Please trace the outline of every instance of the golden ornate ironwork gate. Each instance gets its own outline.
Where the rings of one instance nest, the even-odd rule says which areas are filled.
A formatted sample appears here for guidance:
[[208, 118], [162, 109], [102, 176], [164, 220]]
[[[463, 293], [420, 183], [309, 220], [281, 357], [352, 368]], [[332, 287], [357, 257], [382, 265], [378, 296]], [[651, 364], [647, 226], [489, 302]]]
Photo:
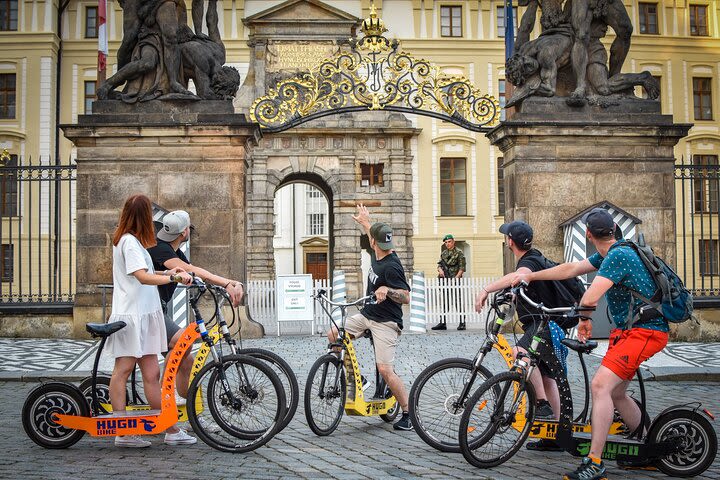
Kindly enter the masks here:
[[370, 110], [386, 110], [434, 117], [476, 132], [487, 131], [498, 122], [500, 111], [499, 104], [494, 97], [480, 92], [465, 77], [447, 74], [427, 60], [418, 59], [401, 50], [398, 40], [389, 40], [382, 34], [388, 31], [372, 6], [370, 17], [363, 21], [361, 29], [364, 35], [361, 39], [351, 39], [349, 51], [340, 53], [323, 61], [309, 72], [281, 81], [265, 95], [255, 100], [250, 110], [250, 116], [266, 132], [279, 132], [320, 117], [347, 112]]

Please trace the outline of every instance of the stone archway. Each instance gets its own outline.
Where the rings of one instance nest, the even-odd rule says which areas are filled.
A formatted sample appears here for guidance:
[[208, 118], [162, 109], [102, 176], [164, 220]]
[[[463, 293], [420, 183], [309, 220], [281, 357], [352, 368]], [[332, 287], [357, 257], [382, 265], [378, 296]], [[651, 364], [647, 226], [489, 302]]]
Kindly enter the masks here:
[[[328, 207], [328, 225], [327, 248], [329, 268], [330, 275], [334, 264], [332, 255], [334, 248], [335, 240], [332, 235], [334, 224], [334, 204], [333, 199], [338, 187], [337, 182], [333, 181], [331, 175], [321, 167], [317, 167], [317, 171], [309, 172], [298, 172], [292, 171], [292, 165], [278, 172], [281, 178], [272, 198], [281, 189], [286, 186], [297, 183], [303, 183], [311, 185], [319, 189], [324, 194]], [[274, 265], [276, 260], [273, 258], [273, 270], [276, 274], [278, 269]], [[273, 238], [269, 237], [270, 248], [272, 249]], [[332, 185], [325, 179], [330, 177]], [[275, 231], [274, 225], [269, 226]]]
[[328, 232], [331, 269], [345, 270], [350, 296], [359, 293], [362, 284], [360, 252], [360, 229], [351, 218], [358, 202], [369, 206], [374, 221], [384, 221], [393, 226], [396, 245], [406, 270], [412, 271], [412, 175], [414, 159], [411, 148], [411, 139], [420, 133], [403, 115], [375, 113], [372, 119], [377, 122], [377, 115], [386, 116], [379, 124], [384, 128], [370, 128], [363, 114], [336, 117], [334, 121], [326, 119], [321, 128], [298, 128], [290, 132], [266, 136], [252, 152], [247, 175], [247, 274], [248, 280], [273, 279], [275, 275], [272, 240], [274, 235], [273, 214], [273, 201], [276, 190], [286, 184], [299, 181], [315, 185], [325, 193], [329, 203], [330, 227]]

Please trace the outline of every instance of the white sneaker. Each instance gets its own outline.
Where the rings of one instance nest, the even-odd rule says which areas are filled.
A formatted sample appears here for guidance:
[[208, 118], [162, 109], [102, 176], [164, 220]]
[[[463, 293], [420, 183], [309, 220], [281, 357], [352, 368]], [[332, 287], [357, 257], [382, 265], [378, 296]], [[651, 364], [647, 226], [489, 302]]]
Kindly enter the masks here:
[[164, 443], [168, 445], [174, 446], [181, 445], [191, 445], [197, 443], [197, 438], [189, 435], [182, 429], [179, 429], [179, 431], [175, 433], [166, 433], [165, 436]]
[[151, 446], [151, 442], [143, 439], [139, 436], [135, 435], [129, 436], [116, 436], [114, 442], [116, 447], [133, 448], [145, 448]]
[[186, 398], [181, 397], [176, 391], [175, 397], [176, 401], [176, 405], [177, 407], [186, 406], [187, 401]]
[[[212, 434], [217, 434], [222, 432], [221, 428], [218, 424], [203, 417], [198, 417], [198, 422], [200, 427], [205, 433]], [[192, 432], [192, 423], [188, 422], [189, 428]]]

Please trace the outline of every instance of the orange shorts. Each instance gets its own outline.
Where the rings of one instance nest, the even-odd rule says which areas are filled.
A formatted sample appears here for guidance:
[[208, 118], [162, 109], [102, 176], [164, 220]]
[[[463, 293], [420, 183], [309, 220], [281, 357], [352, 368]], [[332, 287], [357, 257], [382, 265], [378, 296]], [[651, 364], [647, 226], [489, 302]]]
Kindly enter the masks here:
[[608, 351], [602, 361], [602, 365], [611, 370], [623, 380], [631, 380], [641, 363], [663, 349], [668, 341], [668, 333], [650, 329], [640, 328], [632, 328], [628, 330], [615, 329], [610, 332]]

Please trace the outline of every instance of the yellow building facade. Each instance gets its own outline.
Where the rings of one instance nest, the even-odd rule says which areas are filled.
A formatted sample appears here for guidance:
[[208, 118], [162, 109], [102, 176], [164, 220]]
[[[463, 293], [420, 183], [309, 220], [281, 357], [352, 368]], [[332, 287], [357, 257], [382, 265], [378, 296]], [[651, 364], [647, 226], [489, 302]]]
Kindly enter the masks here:
[[[49, 163], [73, 158], [73, 146], [59, 130], [57, 125], [75, 123], [79, 115], [90, 113], [95, 90], [97, 51], [97, 3], [74, 0], [0, 0], [0, 147], [24, 165]], [[499, 150], [491, 146], [485, 136], [433, 118], [417, 117], [409, 119], [422, 132], [412, 141], [417, 169], [413, 174], [413, 227], [414, 268], [434, 277], [443, 235], [452, 232], [467, 255], [469, 276], [497, 276], [503, 272], [502, 236], [496, 231], [503, 222], [502, 158]], [[678, 161], [717, 165], [720, 147], [720, 0], [633, 0], [624, 2], [634, 26], [631, 51], [622, 70], [629, 72], [649, 71], [660, 80], [662, 112], [673, 115], [675, 122], [695, 124], [675, 150]], [[441, 66], [445, 71], [464, 75], [481, 90], [504, 101], [504, 45], [505, 23], [502, 0], [374, 0], [379, 14], [388, 28], [388, 37], [400, 40], [402, 49]], [[242, 20], [284, 2], [277, 0], [225, 0], [217, 3], [221, 11], [219, 26], [227, 51], [228, 62], [246, 76], [249, 63], [248, 31]], [[678, 236], [682, 235], [682, 226], [691, 224], [690, 203], [706, 204], [706, 210], [717, 209], [717, 187], [710, 183], [688, 189], [684, 198], [678, 192]], [[117, 1], [109, 1], [107, 19], [109, 43], [108, 76], [116, 69], [115, 55], [122, 37], [122, 9]], [[323, 3], [361, 19], [369, 16], [371, 0], [328, 0]], [[718, 249], [716, 239], [694, 247], [707, 249], [696, 261], [706, 263], [703, 277], [717, 275]], [[31, 201], [19, 191], [18, 216], [2, 216], [2, 231], [8, 234], [12, 221], [19, 232], [18, 219]], [[7, 272], [24, 260], [15, 247], [9, 254], [3, 237], [3, 271]], [[74, 239], [71, 235], [61, 249], [70, 257]], [[2, 283], [3, 295], [15, 278], [5, 275]], [[43, 253], [35, 259], [39, 266], [51, 258]], [[49, 200], [38, 190], [36, 204]], [[68, 215], [66, 229], [73, 230], [72, 215]], [[76, 195], [66, 185], [64, 195]], [[703, 227], [717, 231], [717, 223]], [[558, 225], [567, 219], [557, 218]]]

